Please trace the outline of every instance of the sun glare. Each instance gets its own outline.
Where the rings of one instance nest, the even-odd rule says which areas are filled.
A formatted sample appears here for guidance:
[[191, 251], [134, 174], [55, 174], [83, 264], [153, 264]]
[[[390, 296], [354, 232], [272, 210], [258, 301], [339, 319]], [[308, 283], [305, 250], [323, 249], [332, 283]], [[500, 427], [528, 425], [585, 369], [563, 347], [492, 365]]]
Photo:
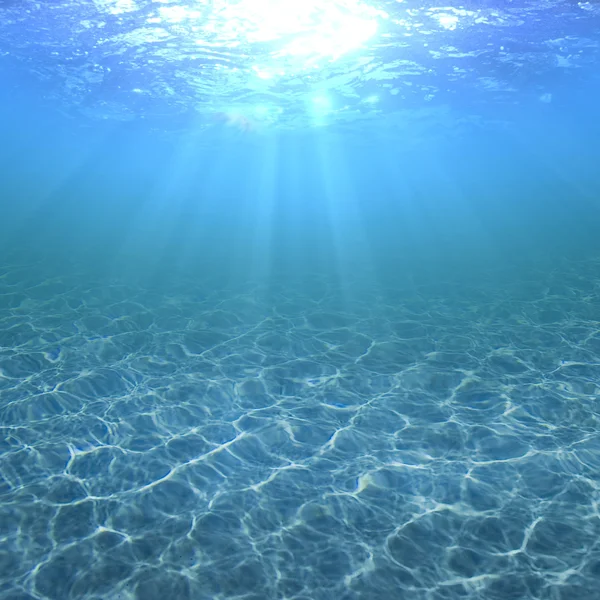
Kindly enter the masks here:
[[[302, 0], [298, 2], [287, 2], [280, 0], [192, 0], [187, 3], [160, 6], [154, 15], [147, 19], [147, 23], [188, 28], [192, 41], [200, 45], [221, 45], [235, 48], [248, 44], [266, 44], [271, 69], [260, 68], [258, 75], [265, 78], [273, 76], [281, 63], [295, 62], [295, 69], [311, 68], [320, 61], [331, 61], [359, 48], [376, 34], [378, 27], [378, 19], [387, 18], [387, 14], [357, 0]], [[113, 11], [118, 7], [121, 11], [133, 4], [133, 0], [114, 0]]]
[[[357, 57], [370, 41], [376, 37], [381, 22], [390, 18], [388, 14], [367, 4], [368, 0], [192, 0], [153, 0], [138, 26], [119, 37], [125, 43], [137, 46], [166, 42], [158, 51], [163, 57], [167, 52], [175, 63], [179, 50], [181, 58], [215, 57], [214, 69], [227, 81], [238, 86], [246, 84], [255, 92], [272, 93], [283, 78], [293, 81], [293, 85], [307, 84], [312, 89], [321, 72], [337, 61], [335, 68], [344, 68], [343, 57], [355, 53]], [[116, 14], [141, 10], [142, 3], [137, 0], [93, 0], [109, 12]], [[239, 108], [234, 111], [218, 106], [215, 111], [216, 122], [249, 129], [247, 123], [238, 118]], [[314, 98], [308, 104], [312, 115], [320, 119], [332, 111], [332, 99], [325, 95]], [[244, 117], [249, 121], [274, 120], [278, 116], [270, 110], [265, 116], [262, 108], [254, 115]], [[180, 72], [184, 77], [188, 74], [181, 68]]]

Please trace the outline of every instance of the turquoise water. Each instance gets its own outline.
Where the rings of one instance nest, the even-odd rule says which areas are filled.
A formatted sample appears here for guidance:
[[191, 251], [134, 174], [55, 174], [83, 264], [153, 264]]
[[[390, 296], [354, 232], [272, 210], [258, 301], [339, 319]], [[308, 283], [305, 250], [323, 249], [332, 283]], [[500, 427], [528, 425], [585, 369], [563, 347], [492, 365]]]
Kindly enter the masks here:
[[[171, 103], [164, 89], [141, 104], [86, 74], [89, 89], [65, 84], [65, 71], [77, 81], [83, 66], [53, 58], [45, 35], [66, 36], [65, 31], [32, 27], [41, 7], [19, 20], [12, 4], [2, 5], [5, 39], [16, 45], [21, 31], [38, 32], [0, 55], [1, 99], [0, 262], [0, 600], [596, 600], [600, 581], [600, 228], [597, 83], [585, 63], [595, 56], [593, 6], [570, 29], [565, 20], [527, 29], [541, 56], [558, 29], [566, 28], [561, 52], [582, 67], [572, 73], [559, 61], [550, 71], [511, 67], [506, 78], [517, 89], [511, 99], [478, 95], [467, 83], [455, 102], [441, 93], [454, 79], [438, 71], [423, 84], [434, 100], [393, 94], [365, 76], [362, 98], [390, 95], [383, 105], [346, 120], [339, 99], [346, 89], [325, 70], [333, 107], [316, 115], [300, 111], [285, 86], [267, 113], [239, 99], [241, 84], [230, 83], [224, 116], [213, 119], [221, 87], [209, 77], [202, 92], [212, 118], [189, 117], [186, 90]], [[65, 2], [65, 23], [85, 23], [76, 35], [92, 35], [102, 5], [112, 6], [118, 28], [137, 16], [124, 3], [94, 3], [95, 8]], [[132, 78], [107, 41], [86, 47], [85, 37], [68, 43], [73, 58], [87, 47], [97, 64], [127, 74], [127, 85], [156, 91], [158, 79]], [[519, 14], [471, 7], [448, 15], [465, 20], [479, 11], [490, 23]], [[468, 24], [455, 42], [471, 61]], [[437, 45], [461, 68], [464, 64], [444, 37]], [[471, 67], [500, 79], [499, 71], [483, 60]], [[492, 31], [494, 45], [515, 43], [508, 33]], [[163, 84], [176, 85], [163, 64]], [[309, 88], [311, 80], [285, 64]], [[120, 44], [121, 28], [109, 42]]]

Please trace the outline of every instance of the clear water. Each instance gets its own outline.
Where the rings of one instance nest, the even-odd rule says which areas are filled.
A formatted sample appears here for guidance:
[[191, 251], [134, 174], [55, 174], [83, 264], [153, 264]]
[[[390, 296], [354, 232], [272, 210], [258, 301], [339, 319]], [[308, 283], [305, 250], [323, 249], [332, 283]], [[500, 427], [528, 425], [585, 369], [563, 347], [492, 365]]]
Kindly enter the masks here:
[[332, 3], [326, 15], [316, 6], [252, 2], [237, 3], [68, 2], [48, 4], [0, 2], [1, 145], [0, 218], [0, 600], [597, 600], [600, 581], [600, 128], [597, 74], [599, 10], [591, 3], [469, 3], [451, 8], [425, 3]]

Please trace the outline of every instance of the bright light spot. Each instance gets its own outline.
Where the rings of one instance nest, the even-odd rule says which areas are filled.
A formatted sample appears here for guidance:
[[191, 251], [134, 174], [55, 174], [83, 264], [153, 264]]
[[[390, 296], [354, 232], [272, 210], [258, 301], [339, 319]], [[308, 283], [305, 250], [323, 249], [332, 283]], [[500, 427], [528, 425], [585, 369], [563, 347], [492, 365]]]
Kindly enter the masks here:
[[315, 26], [315, 30], [290, 41], [277, 55], [282, 56], [301, 56], [308, 57], [312, 55], [333, 59], [338, 58], [363, 44], [377, 32], [377, 23], [373, 20], [365, 20], [352, 17], [344, 17], [335, 21], [329, 22], [322, 22]]
[[439, 22], [441, 26], [449, 30], [455, 30], [459, 20], [457, 16], [453, 15], [444, 14], [437, 17]]
[[379, 98], [377, 96], [373, 95], [368, 97], [364, 100], [365, 103], [374, 104], [378, 102], [379, 102]]
[[211, 31], [226, 42], [251, 43], [278, 42], [271, 55], [274, 60], [292, 57], [303, 57], [304, 68], [311, 67], [314, 62], [324, 59], [334, 60], [346, 53], [358, 48], [376, 34], [377, 28], [377, 18], [386, 18], [388, 14], [362, 3], [358, 0], [345, 0], [344, 4], [332, 1], [312, 0], [303, 0], [296, 2], [288, 2], [280, 0], [243, 0], [233, 3], [228, 0], [212, 0]]
[[231, 110], [219, 111], [214, 114], [214, 120], [217, 122], [222, 122], [227, 127], [235, 129], [243, 133], [247, 133], [255, 131], [255, 123], [252, 121], [242, 113], [234, 109], [229, 109]]
[[267, 70], [257, 66], [254, 66], [253, 69], [257, 76], [258, 77], [265, 80], [271, 79], [273, 78], [273, 74], [268, 72]]
[[166, 21], [172, 23], [179, 23], [190, 18], [197, 18], [201, 16], [200, 13], [193, 11], [189, 11], [186, 7], [174, 5], [174, 6], [159, 7], [159, 15]]
[[313, 98], [313, 103], [316, 108], [321, 111], [325, 112], [331, 109], [331, 100], [326, 96], [317, 96]]
[[105, 2], [100, 4], [105, 4], [109, 13], [116, 15], [128, 12], [132, 12], [138, 9], [138, 8], [133, 0], [106, 0]]
[[[184, 48], [188, 41], [209, 51], [213, 49], [231, 58], [232, 64], [236, 64], [244, 74], [250, 66], [254, 77], [263, 80], [275, 80], [282, 76], [305, 76], [326, 67], [329, 63], [363, 47], [377, 34], [379, 21], [389, 19], [388, 14], [368, 4], [369, 0], [214, 0], [151, 0], [154, 10], [142, 19], [145, 25], [120, 36], [123, 42], [135, 46], [169, 38], [173, 47], [179, 39]], [[141, 9], [139, 0], [93, 0], [94, 4], [114, 15]]]

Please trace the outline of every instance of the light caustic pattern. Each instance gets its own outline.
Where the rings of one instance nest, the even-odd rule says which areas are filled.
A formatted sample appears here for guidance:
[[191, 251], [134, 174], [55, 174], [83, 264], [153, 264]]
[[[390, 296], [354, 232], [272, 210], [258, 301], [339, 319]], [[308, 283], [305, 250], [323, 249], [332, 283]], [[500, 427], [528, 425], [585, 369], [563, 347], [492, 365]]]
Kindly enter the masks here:
[[447, 283], [362, 292], [351, 300], [339, 296], [327, 279], [314, 281], [310, 293], [290, 285], [228, 289], [191, 282], [168, 293], [81, 278], [38, 281], [28, 269], [4, 268], [0, 279], [0, 525], [0, 597], [45, 600], [221, 600], [240, 597], [249, 600], [379, 600], [383, 598], [494, 600], [596, 599], [600, 556], [600, 410], [600, 334], [598, 330], [598, 264], [581, 263], [506, 284], [480, 283], [475, 287]]

